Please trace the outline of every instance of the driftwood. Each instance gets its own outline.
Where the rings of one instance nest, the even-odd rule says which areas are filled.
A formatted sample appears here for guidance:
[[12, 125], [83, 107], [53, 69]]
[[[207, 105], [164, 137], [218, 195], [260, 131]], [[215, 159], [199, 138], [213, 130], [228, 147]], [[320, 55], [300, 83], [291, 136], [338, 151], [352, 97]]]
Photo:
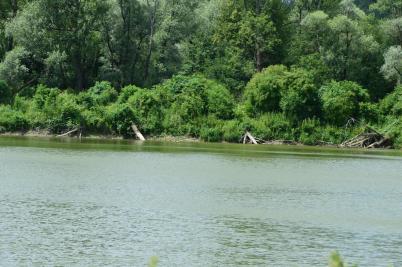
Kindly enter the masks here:
[[[74, 129], [69, 131], [63, 134], [59, 135], [56, 136], [58, 137], [65, 137], [77, 132], [81, 129], [78, 128], [76, 128]], [[81, 137], [81, 133], [80, 131], [80, 135]]]
[[360, 134], [348, 140], [347, 140], [340, 145], [340, 147], [353, 148], [383, 148], [390, 147], [391, 145], [391, 141], [390, 139], [385, 137], [385, 136], [374, 129], [370, 127], [366, 127], [366, 129]]
[[135, 124], [131, 124], [133, 125], [131, 126], [138, 139], [142, 141], [146, 141], [146, 140], [142, 134], [139, 130], [137, 126]]
[[252, 136], [250, 132], [247, 131], [243, 137], [241, 139], [244, 145], [245, 144], [249, 143], [257, 145], [258, 143], [257, 139], [258, 141], [259, 139]]

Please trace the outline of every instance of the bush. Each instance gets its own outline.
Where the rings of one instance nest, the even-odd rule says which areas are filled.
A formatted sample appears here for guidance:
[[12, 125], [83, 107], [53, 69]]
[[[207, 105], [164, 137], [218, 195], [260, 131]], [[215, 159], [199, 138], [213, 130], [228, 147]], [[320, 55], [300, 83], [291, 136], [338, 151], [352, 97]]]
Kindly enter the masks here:
[[0, 108], [0, 131], [8, 131], [12, 132], [19, 131], [24, 131], [28, 129], [29, 128], [29, 124], [23, 113], [21, 111], [13, 110], [10, 106], [6, 105], [8, 106], [1, 105]]
[[286, 91], [283, 92], [282, 98], [280, 102], [280, 106], [282, 110], [287, 117], [294, 122], [301, 121], [307, 118], [312, 117], [318, 116], [320, 111], [320, 106], [318, 94], [318, 91], [315, 85], [312, 74], [302, 69], [294, 69], [288, 73]]
[[316, 118], [312, 119], [308, 118], [310, 119], [306, 119], [301, 123], [300, 130], [300, 135], [299, 140], [302, 144], [309, 145], [318, 145], [321, 140], [322, 142], [320, 124], [319, 120], [315, 119]]
[[117, 102], [121, 104], [127, 102], [128, 99], [138, 91], [142, 89], [134, 85], [129, 85], [125, 87], [121, 90], [121, 91], [118, 97], [118, 101]]
[[1, 80], [0, 81], [0, 105], [1, 103], [6, 104], [10, 104], [12, 97], [12, 92], [10, 88], [5, 81]]
[[137, 117], [132, 109], [126, 104], [120, 104], [117, 103], [109, 105], [106, 109], [105, 120], [107, 125], [112, 133], [119, 135], [123, 135], [124, 137], [128, 137], [133, 136], [133, 132], [131, 128], [132, 124], [137, 122]]
[[383, 115], [387, 115], [402, 116], [402, 86], [397, 86], [394, 91], [385, 97], [380, 103], [380, 110]]
[[117, 91], [113, 88], [110, 82], [102, 81], [103, 82], [98, 82], [92, 87], [87, 90], [89, 91], [84, 92], [82, 98], [87, 100], [87, 104], [86, 102], [87, 106], [104, 105], [106, 105], [113, 102], [117, 100], [118, 95]]
[[392, 140], [396, 148], [402, 148], [402, 117], [398, 116], [399, 117], [392, 116], [388, 116], [385, 118], [385, 122], [382, 128], [382, 132], [384, 132], [386, 136]]
[[232, 142], [239, 142], [240, 139], [243, 134], [244, 136], [245, 130], [242, 124], [239, 120], [230, 120], [228, 121], [224, 121], [222, 128], [223, 134], [222, 139], [223, 137], [223, 141]]
[[266, 140], [293, 140], [291, 123], [283, 114], [279, 113], [269, 113], [261, 116], [255, 119], [249, 118], [243, 121], [243, 135], [245, 130], [251, 131], [254, 136]]
[[211, 116], [220, 119], [232, 118], [233, 114], [234, 100], [229, 91], [223, 85], [199, 75], [189, 76], [178, 75], [167, 81], [163, 84], [158, 86], [156, 90], [160, 92], [160, 106], [167, 107], [164, 112], [163, 127], [166, 133], [176, 135], [188, 135], [195, 136], [199, 135], [202, 123], [206, 117]]
[[87, 131], [95, 133], [105, 133], [109, 131], [108, 124], [107, 126], [105, 116], [106, 111], [105, 107], [101, 106], [97, 106], [90, 109], [85, 109], [81, 111], [82, 121], [82, 125], [85, 129]]
[[[367, 90], [363, 88], [358, 84], [354, 82], [348, 81], [343, 81], [339, 82], [333, 81], [320, 89], [320, 97], [322, 102], [324, 117], [326, 121], [335, 125], [345, 125], [350, 118], [358, 118], [360, 114], [361, 114], [367, 111], [367, 109], [361, 111], [361, 108], [365, 108], [361, 103], [365, 103], [369, 101], [369, 95]], [[368, 106], [366, 105], [366, 109]]]
[[46, 109], [46, 115], [48, 119], [47, 124], [48, 129], [52, 132], [59, 133], [76, 128], [81, 126], [83, 118], [82, 118], [80, 106], [77, 104], [76, 100], [75, 95], [65, 92], [63, 92], [56, 97], [56, 101], [54, 106], [54, 110]]
[[336, 126], [327, 125], [322, 127], [318, 130], [321, 132], [320, 140], [317, 141], [322, 141], [331, 144], [340, 144], [346, 140], [351, 138], [352, 136], [351, 130], [349, 127], [348, 129], [335, 127]]
[[33, 99], [34, 104], [36, 109], [43, 111], [49, 110], [49, 108], [51, 112], [54, 108], [57, 96], [62, 92], [59, 89], [55, 88], [49, 88], [44, 85], [38, 85], [35, 91], [35, 93]]
[[254, 75], [253, 77], [247, 85], [245, 89], [244, 95], [244, 99], [247, 112], [251, 115], [255, 115], [267, 112], [272, 112], [279, 111], [280, 106], [281, 94], [286, 90], [287, 68], [281, 65], [277, 65], [275, 66], [271, 66], [265, 69], [261, 72]]
[[234, 98], [228, 89], [222, 85], [211, 80], [206, 80], [205, 82], [207, 98], [207, 103], [206, 107], [209, 115], [213, 115], [220, 119], [229, 119], [233, 118], [233, 111], [235, 104]]
[[159, 96], [158, 91], [149, 89], [138, 89], [131, 95], [127, 101], [128, 106], [133, 109], [136, 113], [138, 119], [139, 125], [143, 131], [147, 134], [154, 134], [161, 133], [163, 129], [162, 128], [163, 112], [164, 108], [161, 100]]
[[223, 131], [222, 127], [224, 122], [219, 120], [214, 117], [208, 117], [204, 122], [200, 130], [200, 138], [205, 141], [210, 142], [217, 142], [222, 141], [223, 137]]

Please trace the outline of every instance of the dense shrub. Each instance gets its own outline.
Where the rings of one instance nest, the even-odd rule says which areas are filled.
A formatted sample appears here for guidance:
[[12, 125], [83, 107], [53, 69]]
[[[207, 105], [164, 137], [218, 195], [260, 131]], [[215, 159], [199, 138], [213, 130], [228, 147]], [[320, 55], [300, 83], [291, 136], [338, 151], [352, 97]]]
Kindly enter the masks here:
[[402, 148], [402, 117], [400, 116], [386, 116], [388, 117], [384, 118], [384, 123], [382, 128], [381, 131], [385, 133], [386, 136], [392, 140], [395, 147], [398, 148]]
[[23, 131], [28, 129], [29, 125], [29, 123], [22, 112], [17, 110], [13, 110], [9, 105], [3, 106], [5, 105], [1, 105], [0, 108], [0, 132], [8, 131], [12, 132], [13, 131]]
[[96, 106], [89, 109], [84, 109], [81, 111], [82, 121], [82, 128], [83, 126], [86, 132], [99, 133], [109, 133], [109, 129], [107, 123], [106, 125], [106, 120], [105, 116], [106, 112], [106, 107], [102, 106]]
[[223, 135], [223, 121], [219, 120], [214, 117], [209, 117], [205, 119], [205, 120], [202, 124], [200, 131], [200, 138], [205, 141], [210, 142], [217, 142], [222, 141]]
[[393, 92], [385, 97], [380, 103], [380, 110], [383, 115], [390, 114], [388, 115], [402, 116], [402, 86], [399, 86], [395, 88], [394, 92]]
[[36, 109], [46, 112], [49, 109], [51, 112], [54, 108], [57, 96], [62, 92], [59, 89], [55, 88], [49, 88], [44, 85], [38, 85], [35, 91], [34, 97], [33, 98], [33, 102], [35, 106]]
[[121, 90], [121, 91], [118, 97], [118, 101], [117, 102], [122, 104], [123, 103], [127, 102], [128, 99], [138, 91], [142, 89], [134, 85], [130, 85], [125, 87]]
[[301, 123], [300, 130], [299, 128], [300, 132], [299, 142], [306, 145], [315, 145], [319, 143], [322, 139], [321, 138], [321, 126], [320, 121], [314, 118], [312, 119], [308, 118], [310, 119], [306, 119]]
[[354, 82], [348, 81], [343, 81], [339, 82], [333, 81], [320, 89], [320, 97], [322, 102], [324, 117], [326, 121], [335, 125], [345, 125], [350, 118], [354, 118], [357, 119], [361, 113], [367, 111], [367, 109], [361, 110], [365, 106], [361, 106], [360, 103], [365, 103], [369, 101], [369, 95], [366, 89], [362, 88], [361, 86]]
[[288, 72], [286, 67], [281, 65], [277, 65], [275, 66], [271, 66], [265, 69], [261, 72], [254, 75], [253, 77], [247, 85], [245, 89], [244, 96], [245, 104], [247, 112], [251, 115], [262, 114], [260, 113], [278, 111], [280, 107], [279, 104], [281, 99], [281, 95], [286, 89], [287, 74]]
[[115, 103], [110, 105], [106, 108], [105, 117], [106, 124], [109, 128], [112, 133], [126, 137], [133, 136], [133, 132], [131, 128], [132, 124], [137, 122], [137, 117], [132, 109], [126, 104], [121, 104]]
[[207, 103], [206, 107], [209, 115], [213, 115], [220, 119], [231, 119], [233, 116], [233, 111], [235, 104], [234, 98], [227, 88], [222, 85], [215, 82], [211, 80], [206, 80], [205, 82], [207, 99]]
[[113, 88], [110, 82], [102, 81], [103, 82], [98, 82], [92, 87], [88, 89], [89, 90], [83, 93], [91, 103], [86, 103], [93, 106], [94, 105], [106, 105], [110, 103], [115, 102], [117, 99], [118, 95], [117, 91]]
[[128, 98], [127, 103], [136, 113], [138, 120], [139, 124], [146, 135], [147, 134], [155, 134], [163, 132], [162, 126], [163, 114], [164, 107], [162, 106], [162, 102], [158, 93], [158, 91], [149, 89], [138, 89]]
[[230, 142], [235, 142], [233, 143], [239, 142], [240, 139], [243, 134], [244, 136], [245, 130], [243, 124], [238, 120], [230, 120], [224, 122], [222, 127], [223, 137], [223, 141]]
[[320, 110], [320, 106], [318, 94], [318, 91], [314, 82], [312, 74], [302, 69], [294, 69], [288, 73], [286, 85], [286, 89], [283, 93], [282, 98], [280, 102], [280, 106], [285, 115], [294, 122], [301, 121], [306, 118], [313, 117], [319, 115]]
[[5, 81], [1, 80], [0, 81], [0, 105], [1, 103], [5, 104], [9, 104], [11, 102], [12, 94], [11, 88], [9, 87]]
[[214, 81], [198, 75], [190, 76], [181, 76], [179, 75], [172, 78], [157, 88], [160, 93], [160, 106], [166, 107], [163, 120], [163, 127], [166, 133], [176, 135], [187, 135], [196, 136], [199, 134], [202, 122], [206, 117], [211, 116], [220, 119], [232, 118], [233, 114], [234, 100], [229, 91], [222, 85]]
[[48, 119], [47, 124], [48, 129], [52, 132], [60, 133], [77, 127], [81, 126], [82, 122], [82, 117], [80, 107], [76, 102], [75, 95], [65, 92], [63, 92], [56, 97], [56, 101], [54, 105], [54, 109], [52, 110], [46, 109], [47, 113], [46, 115]]
[[264, 140], [292, 140], [293, 138], [292, 133], [292, 129], [290, 121], [281, 113], [268, 113], [254, 119], [250, 118], [243, 121], [243, 131], [247, 129], [253, 133], [257, 137]]

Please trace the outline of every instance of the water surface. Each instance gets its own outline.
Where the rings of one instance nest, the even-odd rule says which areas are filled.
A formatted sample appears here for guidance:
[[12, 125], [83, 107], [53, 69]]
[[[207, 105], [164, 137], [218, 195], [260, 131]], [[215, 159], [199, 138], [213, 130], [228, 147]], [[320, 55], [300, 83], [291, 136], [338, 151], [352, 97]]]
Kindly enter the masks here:
[[63, 140], [1, 137], [0, 142], [0, 266], [144, 266], [153, 254], [159, 257], [161, 266], [326, 266], [328, 255], [336, 249], [350, 262], [365, 266], [402, 266], [402, 160], [400, 151], [382, 151], [344, 150], [297, 147], [205, 144], [139, 143], [134, 142], [89, 140], [81, 143], [70, 139]]

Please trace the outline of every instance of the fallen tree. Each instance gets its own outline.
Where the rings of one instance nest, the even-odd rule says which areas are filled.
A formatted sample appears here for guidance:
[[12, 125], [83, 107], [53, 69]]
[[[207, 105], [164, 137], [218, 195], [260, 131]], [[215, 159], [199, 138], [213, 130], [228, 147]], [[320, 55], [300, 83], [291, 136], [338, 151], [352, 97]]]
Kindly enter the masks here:
[[347, 140], [340, 145], [340, 147], [349, 148], [390, 148], [392, 145], [392, 141], [388, 138], [374, 129], [368, 126], [367, 126], [362, 133], [348, 140]]
[[64, 137], [69, 136], [73, 134], [77, 134], [78, 132], [80, 138], [81, 136], [81, 129], [79, 128], [74, 128], [74, 129], [62, 134], [56, 136], [59, 137]]
[[142, 134], [139, 130], [137, 126], [134, 124], [131, 125], [132, 129], [139, 140], [144, 141], [146, 141], [145, 137]]
[[250, 132], [247, 131], [241, 138], [242, 143], [245, 144], [255, 144], [255, 145], [259, 144], [258, 140], [259, 141], [260, 141], [260, 142], [260, 144], [262, 140], [259, 140], [260, 139], [253, 137], [255, 136], [252, 136]]

